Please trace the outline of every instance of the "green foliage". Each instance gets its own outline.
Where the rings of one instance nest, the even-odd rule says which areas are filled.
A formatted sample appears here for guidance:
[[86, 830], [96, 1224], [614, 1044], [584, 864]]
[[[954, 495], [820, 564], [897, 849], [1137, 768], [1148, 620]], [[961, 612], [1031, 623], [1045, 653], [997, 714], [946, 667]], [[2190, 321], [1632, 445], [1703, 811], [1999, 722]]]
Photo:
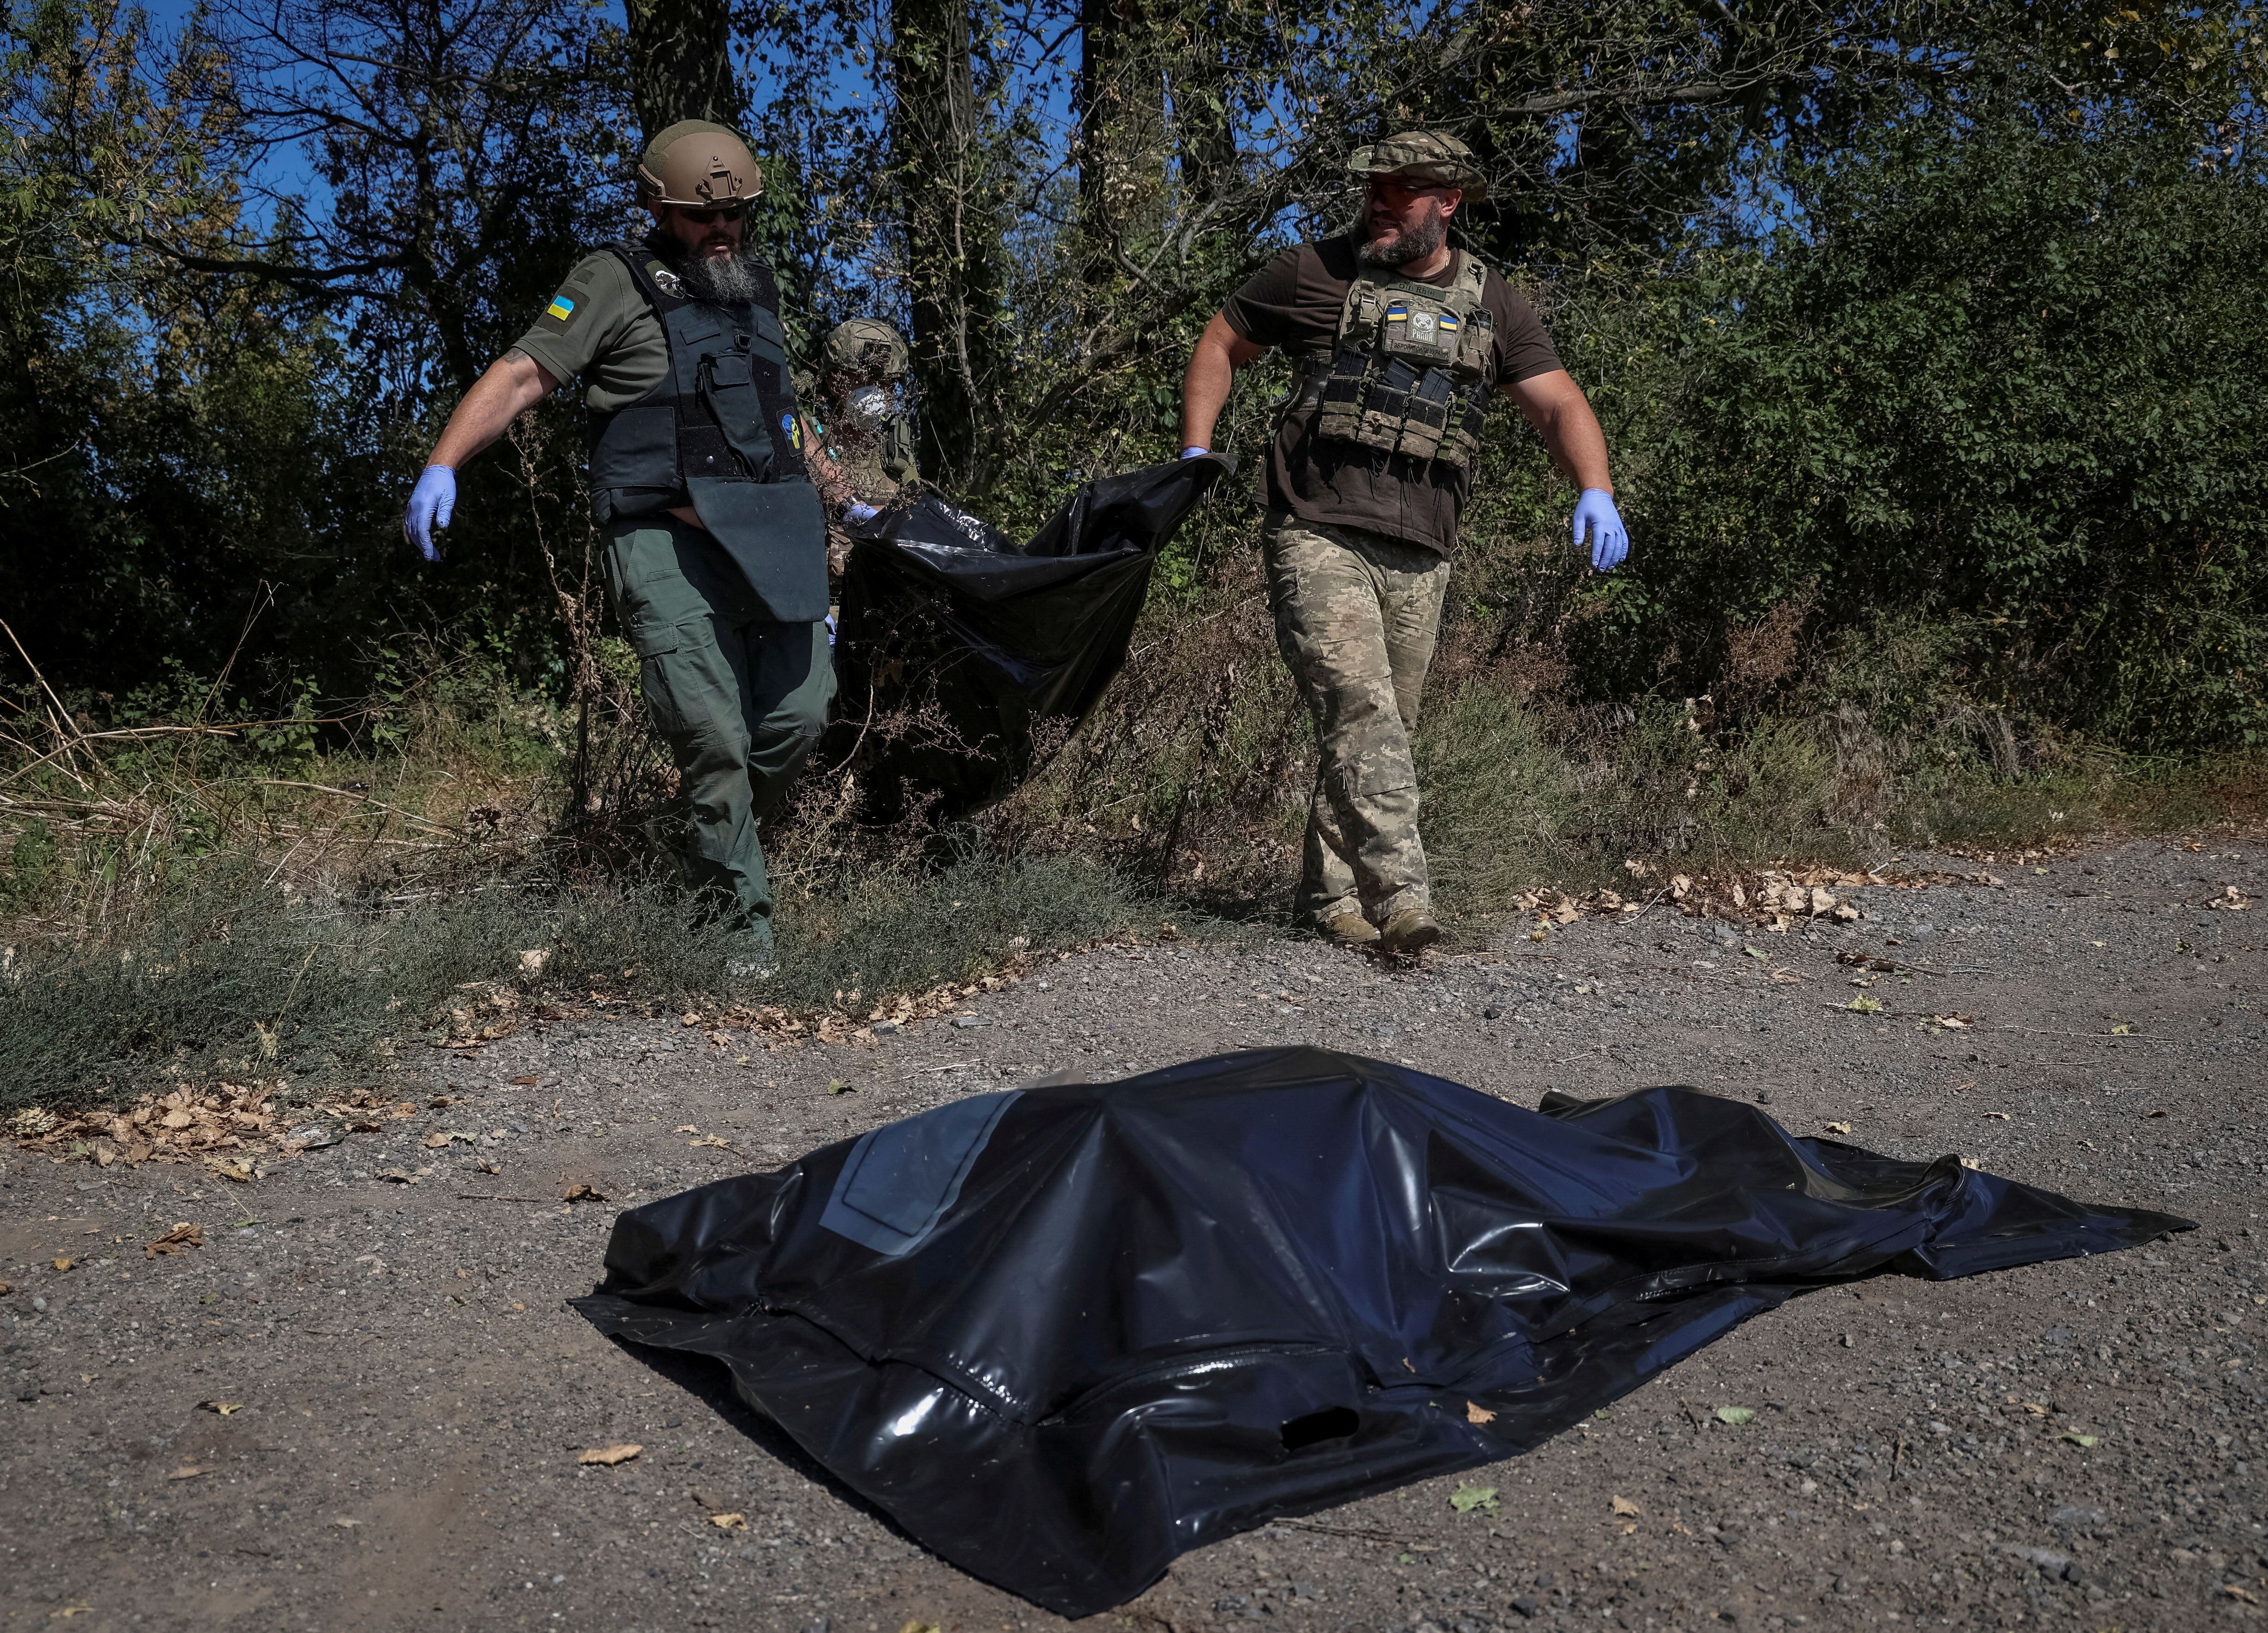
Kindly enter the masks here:
[[[2258, 180], [2201, 165], [2175, 137], [2112, 127], [2066, 137], [2000, 122], [1971, 130], [1902, 127], [1833, 164], [1790, 172], [1804, 221], [1756, 246], [1712, 249], [1676, 268], [1606, 261], [1557, 291], [1562, 352], [1592, 389], [1618, 452], [1637, 548], [1631, 570], [1600, 589], [1572, 649], [1587, 691], [1614, 697], [1662, 684], [1696, 694], [1720, 684], [1739, 633], [1776, 608], [1801, 602], [1814, 637], [1896, 617], [1937, 619], [1963, 633], [1947, 655], [1982, 695], [2132, 746], [2210, 747], [2263, 740], [2268, 527], [2260, 474], [2268, 443], [2257, 367], [2268, 347], [2260, 268], [2268, 264], [2268, 213]], [[1474, 532], [1484, 541], [1527, 538], [1548, 526], [1558, 497], [1516, 481], [1544, 504], [1496, 504]]]

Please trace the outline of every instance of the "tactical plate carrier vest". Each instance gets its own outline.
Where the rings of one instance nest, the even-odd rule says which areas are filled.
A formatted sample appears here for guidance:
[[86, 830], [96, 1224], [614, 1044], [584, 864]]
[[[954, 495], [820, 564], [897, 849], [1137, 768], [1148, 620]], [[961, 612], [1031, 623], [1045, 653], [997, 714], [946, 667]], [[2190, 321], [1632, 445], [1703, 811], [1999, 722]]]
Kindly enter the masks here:
[[1486, 269], [1475, 257], [1460, 253], [1456, 279], [1446, 289], [1404, 279], [1383, 269], [1363, 269], [1351, 285], [1342, 313], [1335, 349], [1311, 353], [1296, 407], [1315, 410], [1314, 432], [1319, 438], [1469, 468], [1476, 451], [1495, 372], [1493, 320], [1482, 301]]
[[689, 504], [777, 621], [817, 622], [828, 610], [825, 531], [821, 505], [801, 463], [793, 393], [786, 367], [783, 330], [775, 307], [757, 300], [729, 309], [695, 303], [647, 249], [621, 243], [610, 245], [660, 323], [668, 350], [668, 371], [646, 396], [625, 408], [593, 416], [589, 465], [594, 506], [601, 523]]

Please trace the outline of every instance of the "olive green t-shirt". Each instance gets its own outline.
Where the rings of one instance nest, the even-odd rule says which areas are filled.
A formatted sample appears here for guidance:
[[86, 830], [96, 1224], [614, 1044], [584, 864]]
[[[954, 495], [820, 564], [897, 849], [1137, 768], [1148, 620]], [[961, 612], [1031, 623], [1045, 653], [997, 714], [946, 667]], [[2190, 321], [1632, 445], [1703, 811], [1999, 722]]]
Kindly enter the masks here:
[[531, 358], [561, 384], [584, 376], [586, 407], [600, 413], [621, 409], [642, 399], [668, 375], [668, 348], [660, 323], [618, 255], [603, 251], [587, 256], [571, 271], [556, 297], [512, 349]]

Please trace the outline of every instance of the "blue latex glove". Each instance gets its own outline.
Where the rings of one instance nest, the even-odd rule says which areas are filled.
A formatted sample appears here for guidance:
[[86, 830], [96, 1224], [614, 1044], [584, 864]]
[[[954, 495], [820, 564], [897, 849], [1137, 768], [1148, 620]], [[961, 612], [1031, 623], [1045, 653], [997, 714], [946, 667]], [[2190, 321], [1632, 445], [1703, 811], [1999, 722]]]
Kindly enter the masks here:
[[880, 513], [877, 508], [860, 503], [854, 502], [844, 509], [843, 515], [852, 521], [864, 522], [873, 519]]
[[1572, 533], [1576, 548], [1581, 549], [1587, 532], [1591, 536], [1591, 560], [1595, 570], [1609, 571], [1626, 559], [1629, 550], [1627, 530], [1610, 495], [1602, 489], [1587, 489], [1582, 491], [1573, 513]]
[[1210, 449], [1202, 446], [1191, 445], [1183, 448], [1179, 457], [1182, 461], [1198, 457], [1203, 457], [1210, 453]]
[[825, 616], [824, 621], [828, 633], [828, 639], [830, 648], [836, 644], [837, 633], [836, 615], [831, 612]]
[[448, 527], [457, 495], [455, 472], [446, 466], [431, 465], [424, 468], [411, 495], [404, 519], [403, 532], [428, 563], [438, 563], [440, 554], [432, 536], [432, 529]]

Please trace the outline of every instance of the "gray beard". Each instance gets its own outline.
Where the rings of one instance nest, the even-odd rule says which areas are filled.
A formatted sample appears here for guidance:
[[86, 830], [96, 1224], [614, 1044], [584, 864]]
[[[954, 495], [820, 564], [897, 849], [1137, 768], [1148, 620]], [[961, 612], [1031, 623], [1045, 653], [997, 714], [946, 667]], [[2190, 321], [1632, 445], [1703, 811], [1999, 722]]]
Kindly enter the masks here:
[[762, 264], [751, 246], [745, 243], [729, 257], [716, 259], [696, 255], [671, 240], [662, 249], [662, 258], [682, 283], [687, 296], [701, 305], [720, 307], [737, 307], [755, 301], [759, 291], [758, 271]]
[[1436, 212], [1418, 226], [1400, 234], [1390, 242], [1364, 241], [1359, 251], [1359, 260], [1365, 265], [1396, 268], [1434, 254], [1447, 240], [1447, 221]]

